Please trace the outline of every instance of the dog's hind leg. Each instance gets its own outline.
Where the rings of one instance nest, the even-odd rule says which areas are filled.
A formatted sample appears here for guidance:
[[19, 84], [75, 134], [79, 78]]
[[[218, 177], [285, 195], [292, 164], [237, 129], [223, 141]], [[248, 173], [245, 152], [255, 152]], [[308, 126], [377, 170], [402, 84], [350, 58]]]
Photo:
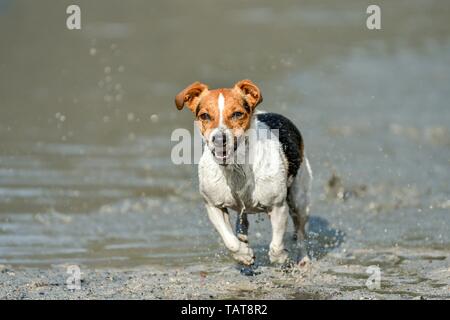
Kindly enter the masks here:
[[238, 239], [243, 242], [248, 243], [248, 232], [249, 224], [247, 216], [247, 213], [243, 212], [237, 214], [236, 225], [236, 231]]
[[309, 209], [310, 205], [310, 191], [312, 179], [312, 173], [307, 158], [305, 157], [296, 177], [288, 190], [287, 201], [289, 208], [289, 212], [293, 221], [294, 227], [294, 240], [298, 242], [301, 256], [306, 254], [304, 247], [306, 238], [306, 233], [305, 226], [308, 220]]
[[287, 201], [289, 208], [289, 212], [293, 222], [294, 227], [293, 240], [297, 241], [298, 240], [303, 241], [306, 237], [306, 233], [305, 226], [308, 220], [308, 214], [309, 208], [308, 206], [300, 205], [298, 204], [296, 198], [295, 187], [291, 186], [288, 191]]
[[287, 204], [285, 202], [281, 205], [275, 206], [269, 211], [269, 215], [271, 223], [272, 229], [272, 240], [270, 244], [269, 251], [269, 258], [272, 263], [276, 263], [283, 264], [288, 258], [288, 254], [284, 247], [283, 238], [286, 228], [289, 214], [288, 213], [289, 209]]

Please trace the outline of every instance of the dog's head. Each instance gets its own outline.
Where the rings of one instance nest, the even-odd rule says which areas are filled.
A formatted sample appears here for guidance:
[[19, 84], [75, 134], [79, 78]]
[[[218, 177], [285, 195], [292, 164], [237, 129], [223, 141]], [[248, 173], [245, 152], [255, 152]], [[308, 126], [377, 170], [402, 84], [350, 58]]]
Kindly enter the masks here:
[[195, 114], [195, 121], [209, 148], [216, 159], [219, 163], [224, 164], [232, 157], [245, 132], [250, 126], [252, 116], [255, 108], [262, 100], [262, 96], [258, 87], [251, 80], [243, 80], [236, 83], [233, 88], [226, 88], [209, 90], [207, 85], [199, 82], [195, 82], [187, 87], [178, 94], [175, 99], [176, 106], [180, 111], [185, 105]]

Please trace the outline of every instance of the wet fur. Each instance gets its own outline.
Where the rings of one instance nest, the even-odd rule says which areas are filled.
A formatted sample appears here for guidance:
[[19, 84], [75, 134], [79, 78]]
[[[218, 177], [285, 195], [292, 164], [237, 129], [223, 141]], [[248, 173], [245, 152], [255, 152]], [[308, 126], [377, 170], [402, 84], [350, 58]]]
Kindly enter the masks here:
[[[272, 226], [272, 237], [269, 253], [270, 261], [276, 263], [283, 263], [289, 258], [284, 246], [284, 237], [289, 215], [293, 218], [295, 230], [294, 234], [300, 245], [300, 255], [305, 253], [302, 249], [305, 236], [305, 226], [309, 209], [309, 195], [312, 176], [308, 161], [304, 153], [303, 139], [299, 131], [291, 121], [281, 115], [254, 111], [256, 106], [263, 101], [260, 89], [250, 80], [246, 79], [238, 82], [231, 88], [209, 90], [208, 86], [199, 82], [194, 82], [175, 96], [175, 104], [180, 111], [186, 105], [195, 115], [195, 121], [201, 132], [206, 146], [199, 163], [199, 179], [200, 191], [204, 199], [209, 218], [236, 260], [247, 265], [253, 264], [254, 260], [253, 250], [249, 247], [247, 238], [248, 226], [247, 213], [267, 212]], [[236, 224], [236, 236], [230, 222], [229, 209], [239, 212]], [[242, 154], [248, 155], [250, 161], [243, 161]], [[271, 129], [277, 130], [279, 135], [269, 134]], [[235, 155], [239, 161], [231, 161]]]
[[[290, 121], [280, 115], [264, 113], [256, 113], [253, 117], [251, 127], [256, 129], [261, 128], [277, 128], [280, 124], [284, 124], [284, 130], [280, 131], [280, 138], [260, 139], [248, 150], [254, 154], [254, 162], [251, 164], [220, 166], [214, 159], [209, 149], [206, 147], [199, 164], [200, 191], [206, 202], [206, 206], [221, 209], [227, 216], [229, 208], [239, 213], [236, 225], [239, 242], [248, 243], [247, 233], [248, 227], [247, 213], [264, 212], [270, 213], [275, 208], [282, 208], [286, 205], [294, 223], [295, 231], [294, 235], [300, 241], [305, 240], [305, 225], [307, 221], [310, 199], [310, 190], [312, 175], [308, 160], [304, 154], [303, 143], [300, 133]], [[252, 253], [246, 246], [241, 250], [241, 244], [235, 242], [229, 245], [224, 241], [231, 251], [248, 251]], [[273, 253], [274, 258], [284, 250], [283, 246], [278, 244]], [[242, 263], [254, 261], [247, 256]], [[292, 125], [286, 126], [287, 120]], [[285, 150], [292, 150], [288, 154]], [[228, 240], [229, 244], [234, 241]]]

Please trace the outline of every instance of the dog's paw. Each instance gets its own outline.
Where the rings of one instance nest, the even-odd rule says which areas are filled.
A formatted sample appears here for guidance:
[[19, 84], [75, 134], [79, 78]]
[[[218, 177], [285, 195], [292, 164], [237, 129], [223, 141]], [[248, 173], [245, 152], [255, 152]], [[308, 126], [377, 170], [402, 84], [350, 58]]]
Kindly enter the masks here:
[[245, 243], [244, 242], [240, 242], [240, 246], [238, 251], [232, 253], [232, 257], [237, 261], [242, 263], [246, 265], [251, 265], [254, 263], [255, 259], [254, 253], [252, 249]]
[[310, 264], [312, 263], [309, 257], [308, 256], [304, 256], [297, 264], [298, 267], [302, 268], [306, 268], [312, 265]]
[[275, 251], [271, 249], [269, 251], [269, 255], [270, 261], [271, 263], [284, 264], [288, 259], [288, 251], [285, 249]]

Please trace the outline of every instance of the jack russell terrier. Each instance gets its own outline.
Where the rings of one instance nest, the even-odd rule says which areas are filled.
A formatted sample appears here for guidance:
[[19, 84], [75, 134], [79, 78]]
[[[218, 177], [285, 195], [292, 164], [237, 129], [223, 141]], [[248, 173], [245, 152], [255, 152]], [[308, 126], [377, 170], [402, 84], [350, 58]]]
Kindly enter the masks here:
[[[305, 259], [308, 259], [304, 251], [305, 225], [308, 219], [312, 174], [309, 163], [305, 155], [303, 140], [299, 131], [291, 121], [279, 114], [255, 111], [256, 106], [262, 102], [262, 96], [259, 88], [251, 80], [241, 80], [231, 88], [209, 90], [207, 85], [197, 82], [190, 85], [179, 93], [174, 100], [179, 111], [186, 105], [195, 114], [195, 121], [206, 145], [199, 162], [199, 188], [204, 199], [209, 218], [230, 251], [234, 259], [246, 265], [253, 265], [255, 257], [253, 251], [248, 244], [248, 226], [247, 213], [267, 212], [272, 226], [272, 239], [270, 245], [269, 256], [272, 263], [285, 263], [288, 257], [283, 240], [290, 214], [294, 225], [294, 236]], [[236, 235], [231, 225], [228, 209], [237, 210]], [[242, 161], [236, 161], [236, 155], [243, 151], [248, 156]], [[267, 136], [258, 133], [262, 130], [278, 133]]]

